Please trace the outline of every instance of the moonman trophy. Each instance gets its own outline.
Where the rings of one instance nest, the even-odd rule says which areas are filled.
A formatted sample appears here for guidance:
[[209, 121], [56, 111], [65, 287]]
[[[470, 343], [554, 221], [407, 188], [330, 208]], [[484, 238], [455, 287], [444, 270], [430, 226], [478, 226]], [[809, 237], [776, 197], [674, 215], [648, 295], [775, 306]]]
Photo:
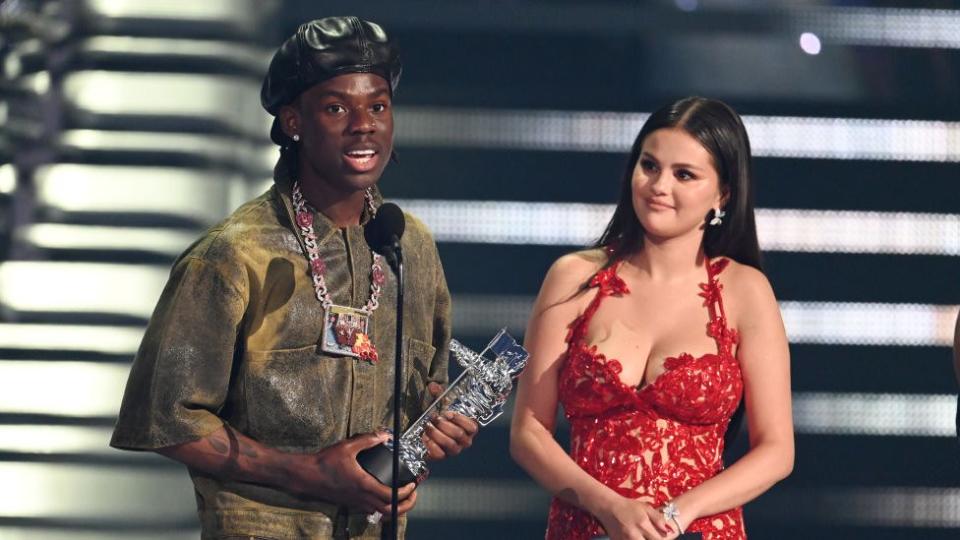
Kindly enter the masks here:
[[[427, 423], [437, 415], [447, 411], [459, 413], [475, 420], [482, 426], [486, 426], [503, 412], [503, 407], [513, 387], [512, 381], [526, 366], [529, 353], [503, 328], [479, 355], [455, 340], [450, 341], [450, 351], [464, 370], [449, 386], [401, 436], [400, 469], [400, 486], [412, 481], [418, 484], [427, 477], [429, 472], [425, 464], [426, 447], [421, 438]], [[360, 452], [357, 457], [359, 464], [382, 483], [389, 486], [392, 482], [392, 438], [381, 445]]]

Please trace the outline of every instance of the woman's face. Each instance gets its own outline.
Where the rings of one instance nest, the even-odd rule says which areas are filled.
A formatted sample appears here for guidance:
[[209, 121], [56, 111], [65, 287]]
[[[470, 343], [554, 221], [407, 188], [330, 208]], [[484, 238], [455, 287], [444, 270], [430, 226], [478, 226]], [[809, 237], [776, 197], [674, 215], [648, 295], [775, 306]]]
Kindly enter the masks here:
[[700, 235], [709, 209], [722, 206], [723, 200], [719, 178], [712, 156], [698, 141], [680, 128], [663, 128], [650, 133], [642, 143], [641, 153], [632, 175], [632, 189], [634, 210], [648, 237], [669, 238], [695, 233]]

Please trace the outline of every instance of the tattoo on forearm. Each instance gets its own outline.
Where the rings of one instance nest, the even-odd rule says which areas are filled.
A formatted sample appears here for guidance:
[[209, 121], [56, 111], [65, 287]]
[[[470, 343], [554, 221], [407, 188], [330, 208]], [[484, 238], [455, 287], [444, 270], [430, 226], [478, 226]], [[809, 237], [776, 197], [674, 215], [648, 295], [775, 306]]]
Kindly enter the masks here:
[[209, 443], [212, 448], [219, 454], [227, 454], [229, 449], [226, 443], [218, 438], [215, 434], [209, 439]]
[[220, 477], [251, 482], [260, 482], [271, 485], [285, 486], [291, 481], [289, 467], [294, 462], [291, 457], [281, 452], [274, 455], [258, 449], [257, 444], [229, 426], [225, 427], [199, 441], [183, 445], [160, 453], [192, 466], [207, 470]]
[[229, 446], [226, 460], [224, 461], [223, 473], [230, 476], [237, 475], [242, 469], [239, 462], [239, 442], [236, 434], [230, 427], [226, 427], [225, 432], [229, 442]]

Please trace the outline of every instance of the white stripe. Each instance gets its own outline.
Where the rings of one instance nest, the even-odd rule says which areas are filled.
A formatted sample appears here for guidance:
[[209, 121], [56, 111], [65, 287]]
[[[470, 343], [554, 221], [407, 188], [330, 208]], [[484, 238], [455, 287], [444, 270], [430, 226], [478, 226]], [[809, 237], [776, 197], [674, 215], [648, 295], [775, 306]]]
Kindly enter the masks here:
[[[196, 505], [191, 484], [185, 471], [167, 468], [147, 469], [140, 467], [103, 467], [69, 464], [0, 462], [0, 485], [17, 487], [0, 491], [0, 518], [67, 520], [73, 521], [104, 522], [115, 525], [126, 524], [137, 524], [145, 527], [162, 525], [168, 527], [196, 519]], [[157, 456], [152, 456], [159, 463], [164, 459]]]
[[37, 249], [66, 250], [138, 251], [162, 254], [174, 259], [199, 236], [196, 231], [154, 227], [137, 227], [78, 225], [55, 223], [36, 223], [18, 228], [16, 235], [17, 239]]
[[960, 214], [936, 214], [893, 212], [831, 211], [781, 209], [757, 209], [756, 214], [758, 234], [762, 249], [770, 251], [811, 252], [876, 253], [910, 255], [960, 255]]
[[955, 162], [960, 161], [960, 122], [910, 120], [790, 117], [764, 117], [747, 115], [743, 117], [755, 156], [785, 158], [816, 158], [820, 159]]
[[953, 437], [957, 435], [955, 423], [957, 396], [951, 395], [872, 394], [864, 393], [835, 394], [827, 393], [798, 393], [793, 393], [793, 415], [796, 433], [841, 435]]
[[[113, 429], [104, 427], [42, 425], [10, 425], [2, 424], [0, 428], [0, 452], [7, 453], [11, 452], [33, 454], [73, 454], [102, 456], [121, 452], [108, 447]], [[138, 452], [131, 452], [124, 455], [130, 457], [146, 455]]]
[[[832, 303], [781, 301], [780, 308], [790, 342], [796, 344], [897, 346], [950, 346], [953, 341], [954, 322], [957, 316], [958, 306], [909, 304], [853, 303]], [[467, 335], [493, 335], [502, 325], [516, 335], [523, 335], [533, 302], [533, 297], [502, 295], [455, 295], [454, 300], [454, 328], [459, 333]]]
[[[432, 107], [397, 107], [397, 138], [400, 145], [436, 147], [453, 147], [623, 153], [629, 150], [648, 113], [583, 111], [464, 109]], [[923, 120], [905, 120], [745, 115], [743, 119], [749, 134], [754, 156], [832, 159], [853, 159], [952, 162], [960, 161], [960, 123]]]
[[260, 21], [257, 10], [253, 9], [257, 4], [249, 0], [242, 2], [234, 0], [209, 0], [205, 2], [141, 2], [134, 0], [89, 0], [84, 7], [90, 15], [109, 19], [149, 21], [154, 24], [158, 21], [173, 21], [181, 25], [198, 22], [218, 23], [227, 28], [243, 25], [243, 28], [259, 28]]
[[950, 346], [953, 342], [954, 323], [956, 319], [958, 306], [940, 305], [865, 303], [832, 303], [781, 301], [780, 306], [790, 343], [841, 345], [909, 346]]
[[952, 10], [852, 7], [806, 8], [793, 12], [793, 26], [796, 31], [812, 31], [830, 42], [849, 45], [866, 45], [871, 46], [960, 49], [960, 11]]
[[42, 350], [49, 351], [89, 351], [104, 354], [133, 356], [140, 344], [145, 330], [141, 327], [127, 327], [90, 325], [0, 323], [0, 349]]
[[[98, 313], [143, 318], [149, 318], [169, 276], [170, 270], [166, 265], [151, 265], [39, 261], [7, 261], [0, 264], [0, 305], [17, 312]], [[82, 287], [72, 286], [73, 283], [84, 283]]]
[[113, 417], [117, 415], [130, 368], [127, 364], [102, 364], [85, 362], [11, 361], [1, 361], [0, 366], [0, 414], [44, 414], [71, 417]]
[[438, 241], [445, 242], [560, 245], [583, 246], [596, 241], [613, 212], [615, 206], [606, 204], [560, 203], [496, 201], [468, 201], [413, 199], [394, 200], [403, 209], [423, 220]]
[[[109, 446], [113, 427], [103, 427], [56, 425], [0, 424], [0, 454], [22, 454], [28, 456], [83, 456], [141, 466], [155, 466], [174, 465], [160, 456], [151, 452], [135, 452], [116, 449]], [[56, 399], [56, 395], [49, 395], [48, 399]], [[56, 416], [70, 416], [66, 412]], [[16, 460], [15, 456], [6, 461]], [[1, 533], [0, 538], [6, 540]]]
[[622, 152], [628, 150], [640, 127], [649, 115], [645, 113], [527, 110], [467, 109], [430, 107], [396, 107], [396, 134], [399, 145], [567, 151]]
[[[763, 249], [770, 251], [960, 255], [960, 214], [936, 214], [893, 212], [830, 211], [787, 209], [756, 209], [758, 235]], [[399, 199], [395, 202], [424, 221], [440, 242], [586, 246], [597, 240], [614, 211], [614, 204], [605, 204], [409, 199]]]

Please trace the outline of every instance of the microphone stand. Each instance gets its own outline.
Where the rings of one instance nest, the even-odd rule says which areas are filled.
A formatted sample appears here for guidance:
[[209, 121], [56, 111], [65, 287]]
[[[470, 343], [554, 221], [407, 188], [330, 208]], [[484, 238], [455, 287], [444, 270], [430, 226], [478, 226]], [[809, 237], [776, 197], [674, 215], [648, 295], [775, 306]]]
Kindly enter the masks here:
[[401, 403], [403, 372], [403, 345], [402, 341], [403, 331], [404, 291], [403, 260], [401, 247], [398, 239], [394, 235], [391, 250], [391, 256], [388, 261], [396, 272], [397, 280], [396, 327], [395, 360], [393, 412], [393, 438], [391, 500], [391, 538], [398, 540], [398, 496], [400, 472], [401, 432]]

